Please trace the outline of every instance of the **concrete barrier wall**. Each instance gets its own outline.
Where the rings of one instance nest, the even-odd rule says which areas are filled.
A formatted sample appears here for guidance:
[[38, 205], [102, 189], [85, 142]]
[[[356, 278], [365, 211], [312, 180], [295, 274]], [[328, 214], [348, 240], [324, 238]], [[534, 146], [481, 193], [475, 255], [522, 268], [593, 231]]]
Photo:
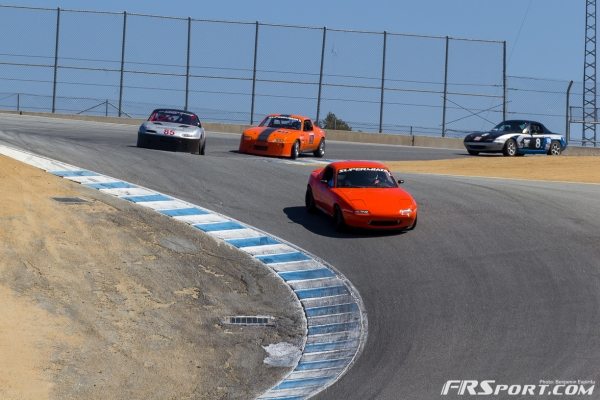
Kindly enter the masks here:
[[[458, 138], [448, 138], [380, 133], [373, 133], [333, 130], [327, 130], [327, 140], [339, 141], [397, 145], [449, 149], [464, 149], [463, 140]], [[139, 119], [112, 117], [43, 113], [32, 112], [0, 111], [0, 113], [15, 114], [55, 118], [125, 124], [139, 126], [145, 119]], [[251, 125], [244, 125], [206, 122], [202, 124], [207, 131], [218, 132], [236, 133], [240, 134]], [[572, 147], [567, 148], [564, 154], [574, 156], [600, 156], [600, 148], [584, 147]]]

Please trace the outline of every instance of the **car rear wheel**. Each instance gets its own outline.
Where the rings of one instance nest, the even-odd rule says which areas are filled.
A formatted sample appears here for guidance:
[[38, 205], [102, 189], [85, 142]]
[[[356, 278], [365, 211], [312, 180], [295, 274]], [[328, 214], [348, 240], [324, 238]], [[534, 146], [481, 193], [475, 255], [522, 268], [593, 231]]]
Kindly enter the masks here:
[[312, 187], [308, 186], [306, 191], [305, 198], [305, 204], [306, 208], [309, 213], [316, 213], [317, 209], [315, 203], [311, 188]]
[[342, 211], [338, 205], [334, 205], [334, 214], [333, 219], [334, 227], [336, 231], [341, 232], [345, 230], [346, 226]]
[[295, 160], [296, 159], [298, 158], [299, 154], [300, 145], [299, 141], [295, 141], [292, 147], [291, 151], [290, 158]]
[[199, 155], [205, 155], [205, 151], [206, 143], [205, 141], [201, 143], [201, 146], [199, 151]]
[[506, 156], [515, 156], [517, 153], [517, 145], [515, 140], [513, 139], [508, 139], [505, 144], [503, 150], [503, 155]]
[[322, 158], [325, 154], [325, 140], [326, 139], [322, 138], [319, 143], [319, 145], [317, 149], [313, 152], [313, 155], [316, 157]]
[[467, 150], [469, 155], [475, 156], [479, 155], [479, 152], [474, 150]]
[[552, 141], [550, 145], [550, 147], [547, 154], [550, 155], [560, 155], [561, 153], [561, 148], [560, 143], [556, 141]]

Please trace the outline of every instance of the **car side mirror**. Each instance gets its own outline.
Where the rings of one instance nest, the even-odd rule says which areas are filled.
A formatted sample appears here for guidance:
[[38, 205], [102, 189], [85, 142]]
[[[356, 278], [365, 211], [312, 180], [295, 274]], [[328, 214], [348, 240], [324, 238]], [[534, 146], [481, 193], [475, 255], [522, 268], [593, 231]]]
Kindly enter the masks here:
[[398, 182], [398, 184], [403, 184], [404, 182], [404, 180], [400, 179], [396, 182]]
[[326, 184], [329, 182], [325, 179], [321, 179], [320, 182]]
[[522, 133], [525, 134], [529, 134], [530, 132], [529, 128], [524, 128], [526, 129], [523, 129]]

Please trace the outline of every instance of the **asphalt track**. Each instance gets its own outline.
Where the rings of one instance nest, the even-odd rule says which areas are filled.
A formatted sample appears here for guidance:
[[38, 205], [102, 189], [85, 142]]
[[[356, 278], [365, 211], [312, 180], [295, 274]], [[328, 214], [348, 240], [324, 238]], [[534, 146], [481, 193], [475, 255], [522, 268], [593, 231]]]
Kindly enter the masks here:
[[[600, 380], [600, 185], [567, 184], [396, 174], [421, 205], [417, 230], [404, 234], [336, 233], [325, 216], [306, 214], [302, 199], [311, 166], [284, 163], [279, 160], [236, 154], [239, 135], [210, 135], [205, 156], [135, 148], [136, 127], [121, 125], [14, 116], [0, 116], [0, 142], [155, 189], [231, 216], [293, 242], [333, 264], [352, 281], [364, 300], [369, 320], [369, 336], [363, 354], [348, 374], [317, 398], [322, 399], [441, 399], [440, 392], [446, 380], [488, 379], [505, 384], [538, 384], [540, 380]], [[398, 160], [464, 157], [462, 151], [337, 143], [328, 145], [326, 158]], [[594, 393], [584, 398], [599, 398], [600, 387]]]

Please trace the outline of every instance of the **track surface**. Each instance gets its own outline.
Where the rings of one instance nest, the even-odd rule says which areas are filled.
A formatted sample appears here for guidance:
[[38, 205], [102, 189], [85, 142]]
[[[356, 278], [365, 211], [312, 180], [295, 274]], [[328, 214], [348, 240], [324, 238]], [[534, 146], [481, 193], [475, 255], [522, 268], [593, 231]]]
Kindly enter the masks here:
[[[29, 117], [0, 116], [1, 142], [164, 192], [237, 218], [288, 240], [325, 259], [343, 272], [359, 290], [368, 312], [369, 336], [364, 352], [355, 365], [342, 379], [317, 398], [324, 399], [438, 399], [443, 384], [450, 379], [491, 379], [504, 384], [536, 384], [543, 380], [600, 380], [600, 189], [600, 185], [584, 185], [410, 175], [401, 176], [420, 205], [419, 227], [408, 234], [336, 233], [323, 215], [308, 215], [303, 208], [303, 196], [311, 166], [286, 164], [278, 160], [235, 154], [239, 135], [210, 135], [205, 156], [135, 148], [136, 127]], [[462, 157], [462, 151], [335, 143], [331, 142], [327, 150], [327, 158], [398, 160]], [[598, 398], [598, 390], [585, 398]]]

